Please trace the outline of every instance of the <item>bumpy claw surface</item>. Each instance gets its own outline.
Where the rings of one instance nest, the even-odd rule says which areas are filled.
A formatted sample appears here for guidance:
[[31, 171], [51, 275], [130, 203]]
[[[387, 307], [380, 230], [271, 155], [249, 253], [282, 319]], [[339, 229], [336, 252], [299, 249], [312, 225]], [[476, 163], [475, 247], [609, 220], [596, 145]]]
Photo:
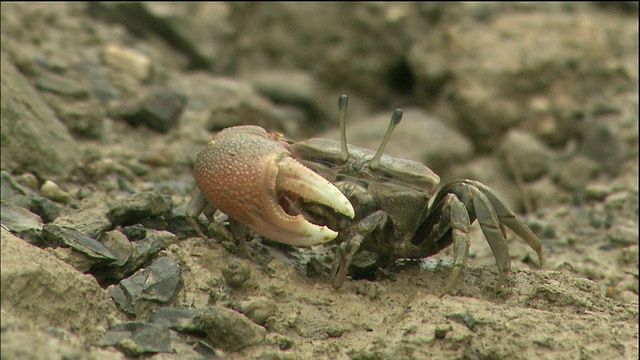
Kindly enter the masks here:
[[337, 236], [336, 232], [326, 227], [310, 223], [301, 215], [288, 214], [281, 205], [281, 201], [301, 201], [319, 203], [332, 209], [337, 213], [353, 218], [354, 210], [347, 198], [331, 183], [294, 159], [282, 143], [278, 141], [278, 135], [267, 133], [263, 128], [256, 126], [238, 126], [222, 130], [196, 157], [194, 173], [197, 185], [206, 201], [216, 208], [238, 221], [245, 224], [264, 237], [283, 243], [298, 246], [312, 246], [332, 240]]

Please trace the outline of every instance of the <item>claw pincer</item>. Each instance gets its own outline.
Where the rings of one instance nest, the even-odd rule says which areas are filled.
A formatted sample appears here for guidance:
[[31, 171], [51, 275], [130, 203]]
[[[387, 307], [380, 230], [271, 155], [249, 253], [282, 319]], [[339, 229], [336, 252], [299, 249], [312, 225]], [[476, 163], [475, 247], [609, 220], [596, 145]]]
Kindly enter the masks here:
[[194, 174], [198, 188], [207, 202], [230, 217], [248, 226], [262, 236], [282, 243], [299, 246], [311, 246], [333, 240], [338, 234], [327, 227], [314, 224], [306, 220], [301, 214], [288, 214], [281, 204], [282, 197], [291, 196], [300, 201], [317, 203], [330, 208], [337, 213], [353, 218], [354, 210], [347, 198], [331, 183], [303, 165], [293, 158], [283, 142], [278, 141], [279, 135], [266, 132], [263, 128], [256, 126], [239, 126], [221, 130], [210, 143], [198, 153], [195, 163]]

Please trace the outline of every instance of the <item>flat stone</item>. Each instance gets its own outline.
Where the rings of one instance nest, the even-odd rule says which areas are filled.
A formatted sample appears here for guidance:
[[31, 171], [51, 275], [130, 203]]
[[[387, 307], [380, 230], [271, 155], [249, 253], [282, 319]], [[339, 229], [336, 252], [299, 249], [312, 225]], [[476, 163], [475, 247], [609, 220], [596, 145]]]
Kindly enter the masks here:
[[518, 171], [525, 182], [533, 181], [547, 174], [549, 170], [549, 165], [552, 153], [550, 149], [532, 134], [521, 130], [513, 130], [509, 131], [498, 148], [498, 152], [503, 160], [505, 166], [513, 176], [514, 171]]
[[15, 180], [9, 172], [3, 170], [0, 173], [0, 187], [1, 185], [0, 199], [5, 202], [26, 208], [30, 207], [33, 197], [37, 196], [33, 189], [23, 186], [17, 182]]
[[215, 346], [219, 346], [230, 351], [238, 351], [250, 346], [260, 344], [264, 339], [267, 332], [264, 328], [255, 324], [245, 316], [235, 311], [219, 307], [221, 308], [214, 308], [202, 315], [204, 329], [209, 339]]
[[172, 207], [172, 202], [171, 197], [154, 192], [144, 192], [133, 194], [123, 199], [116, 201], [111, 207], [109, 211], [108, 216], [114, 224], [127, 225], [139, 223], [143, 219], [157, 217], [169, 213]]
[[0, 155], [3, 168], [20, 173], [25, 171], [34, 172], [49, 176], [67, 176], [77, 166], [81, 152], [77, 144], [71, 137], [68, 131], [31, 85], [16, 69], [6, 57], [2, 56], [1, 67], [1, 76], [2, 82], [0, 98], [2, 111], [1, 122], [2, 141]]
[[103, 192], [97, 191], [92, 193], [82, 200], [78, 202], [74, 202], [74, 206], [67, 206], [62, 209], [60, 215], [51, 223], [56, 225], [70, 227], [84, 234], [93, 238], [98, 238], [105, 231], [112, 227], [112, 223], [108, 218], [109, 206], [107, 202], [107, 195]]
[[173, 259], [166, 257], [157, 258], [149, 267], [138, 272], [129, 278], [122, 280], [118, 286], [109, 288], [109, 292], [125, 312], [138, 315], [145, 306], [150, 302], [158, 304], [166, 304], [170, 302], [181, 288], [182, 284], [181, 271], [180, 267]]
[[41, 232], [43, 225], [42, 219], [37, 215], [25, 208], [4, 202], [1, 203], [1, 211], [2, 215], [1, 219], [2, 225], [11, 231], [19, 235], [30, 243], [36, 246], [42, 244]]
[[59, 215], [61, 211], [61, 207], [57, 204], [49, 199], [41, 196], [38, 196], [33, 198], [31, 207], [30, 208], [31, 210], [40, 216], [45, 223], [49, 223], [55, 220]]
[[164, 133], [173, 127], [179, 119], [186, 105], [187, 101], [186, 95], [162, 88], [157, 88], [149, 96], [140, 103], [140, 108], [131, 114], [123, 117], [132, 125], [143, 124], [156, 131]]
[[171, 332], [166, 326], [135, 321], [122, 323], [113, 326], [109, 330], [98, 343], [99, 346], [115, 346], [127, 355], [137, 357], [145, 354], [162, 353], [167, 353], [171, 352]]
[[38, 89], [48, 91], [56, 94], [78, 99], [86, 99], [90, 92], [81, 84], [73, 80], [57, 74], [51, 73], [42, 73], [37, 81], [36, 86]]
[[44, 246], [55, 247], [68, 247], [80, 252], [90, 258], [102, 261], [110, 262], [118, 260], [117, 256], [113, 254], [110, 250], [98, 241], [72, 228], [62, 227], [55, 225], [44, 225], [43, 230], [43, 236], [45, 240]]
[[168, 327], [177, 331], [185, 333], [194, 334], [202, 336], [206, 336], [203, 327], [201, 316], [203, 312], [202, 310], [175, 308], [176, 307], [161, 307], [156, 309], [150, 319], [150, 322], [156, 324]]
[[113, 230], [102, 234], [99, 239], [100, 242], [114, 254], [118, 259], [109, 265], [119, 267], [123, 266], [128, 262], [134, 251], [134, 247], [123, 233], [117, 230]]

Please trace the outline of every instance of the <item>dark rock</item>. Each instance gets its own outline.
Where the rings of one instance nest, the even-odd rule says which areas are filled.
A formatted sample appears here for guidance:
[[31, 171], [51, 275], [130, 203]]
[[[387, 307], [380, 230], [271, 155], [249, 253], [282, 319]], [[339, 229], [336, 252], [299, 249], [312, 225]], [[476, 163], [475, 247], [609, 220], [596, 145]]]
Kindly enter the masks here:
[[109, 83], [106, 79], [101, 73], [97, 64], [91, 61], [84, 61], [80, 63], [80, 68], [87, 76], [92, 85], [93, 93], [101, 103], [105, 104], [111, 100], [116, 99], [118, 95], [118, 91], [112, 86]]
[[208, 344], [202, 341], [198, 341], [194, 347], [193, 348], [194, 351], [201, 355], [203, 359], [215, 359], [223, 357], [223, 356], [218, 354], [215, 349], [214, 349]]
[[112, 285], [107, 288], [107, 291], [113, 300], [119, 307], [123, 312], [131, 316], [135, 316], [136, 312], [130, 300], [127, 296], [121, 286]]
[[100, 236], [99, 241], [113, 253], [118, 259], [109, 265], [119, 267], [123, 266], [128, 262], [132, 255], [134, 251], [134, 245], [130, 243], [126, 236], [120, 231], [115, 230], [104, 233]]
[[49, 247], [67, 247], [77, 251], [93, 259], [106, 262], [112, 262], [118, 260], [118, 257], [102, 244], [96, 240], [72, 228], [48, 224], [43, 226], [43, 237], [45, 241], [43, 245]]
[[32, 199], [38, 195], [30, 188], [23, 186], [16, 182], [14, 178], [8, 172], [3, 170], [0, 174], [0, 187], [1, 185], [0, 199], [5, 202], [26, 208], [30, 208], [32, 203]]
[[167, 230], [177, 235], [181, 239], [199, 236], [194, 227], [187, 219], [185, 213], [185, 207], [181, 206], [173, 209], [170, 217], [167, 218]]
[[31, 210], [40, 216], [45, 223], [49, 223], [55, 220], [59, 215], [61, 211], [61, 207], [54, 202], [44, 197], [39, 196], [32, 199], [32, 204], [29, 209]]
[[107, 195], [103, 192], [95, 191], [79, 202], [74, 202], [73, 206], [68, 206], [63, 208], [59, 216], [51, 223], [57, 225], [64, 227], [70, 227], [84, 234], [93, 238], [98, 238], [105, 231], [111, 228], [112, 225], [107, 216], [109, 210], [109, 206], [107, 202]]
[[129, 278], [122, 280], [117, 287], [110, 287], [108, 290], [116, 302], [125, 312], [135, 315], [140, 315], [142, 311], [152, 303], [167, 304], [172, 300], [182, 286], [181, 270], [179, 265], [173, 259], [166, 257], [161, 257], [156, 260], [147, 268], [138, 272]]
[[200, 336], [207, 336], [203, 329], [202, 316], [203, 310], [184, 309], [172, 307], [162, 307], [156, 309], [150, 319], [150, 322], [156, 324], [184, 333], [192, 334]]
[[80, 99], [86, 99], [89, 93], [87, 89], [81, 84], [69, 78], [53, 73], [42, 73], [37, 81], [36, 86], [38, 89], [73, 98]]
[[1, 63], [1, 76], [2, 82], [0, 99], [2, 104], [1, 126], [2, 138], [0, 155], [3, 168], [22, 172], [26, 170], [52, 176], [62, 176], [67, 175], [76, 167], [81, 153], [65, 127], [55, 116], [53, 112], [42, 99], [37, 92], [3, 55]]
[[127, 238], [131, 241], [136, 241], [145, 238], [147, 235], [146, 229], [140, 224], [134, 224], [134, 225], [122, 227], [121, 232], [126, 235]]
[[158, 353], [166, 353], [171, 352], [171, 341], [172, 335], [170, 330], [166, 327], [158, 325], [135, 321], [122, 323], [113, 326], [109, 330], [98, 343], [98, 346], [115, 346], [127, 355], [137, 357], [145, 354]]
[[[166, 231], [161, 231], [149, 230], [146, 238], [133, 242], [129, 242], [123, 234], [117, 231], [105, 233], [104, 244], [118, 254], [119, 260], [111, 264], [105, 268], [98, 269], [93, 273], [99, 280], [103, 284], [113, 281], [118, 281], [132, 274], [154, 257], [163, 249], [178, 239], [175, 235]], [[129, 256], [124, 264], [120, 261]]]
[[1, 207], [1, 221], [2, 225], [32, 244], [37, 246], [42, 243], [41, 232], [43, 225], [42, 219], [37, 215], [25, 208], [7, 203], [2, 200]]
[[160, 88], [155, 90], [141, 103], [141, 107], [131, 114], [123, 117], [132, 125], [144, 124], [154, 130], [162, 133], [166, 132], [177, 123], [187, 103], [187, 97], [183, 94]]
[[153, 192], [143, 192], [131, 195], [114, 203], [109, 211], [108, 216], [114, 224], [126, 225], [139, 223], [142, 219], [158, 217], [167, 214], [172, 209], [172, 197]]

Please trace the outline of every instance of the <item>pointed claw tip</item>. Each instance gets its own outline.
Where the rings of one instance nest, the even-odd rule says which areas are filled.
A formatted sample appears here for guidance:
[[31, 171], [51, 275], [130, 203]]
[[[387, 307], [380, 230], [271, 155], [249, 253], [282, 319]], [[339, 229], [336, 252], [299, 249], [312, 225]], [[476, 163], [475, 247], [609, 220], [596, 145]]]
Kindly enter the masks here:
[[288, 157], [281, 160], [278, 165], [277, 189], [290, 191], [298, 195], [307, 201], [314, 202], [324, 205], [332, 209], [336, 212], [352, 218], [356, 215], [351, 203], [337, 187], [326, 179], [298, 162], [292, 158]]

